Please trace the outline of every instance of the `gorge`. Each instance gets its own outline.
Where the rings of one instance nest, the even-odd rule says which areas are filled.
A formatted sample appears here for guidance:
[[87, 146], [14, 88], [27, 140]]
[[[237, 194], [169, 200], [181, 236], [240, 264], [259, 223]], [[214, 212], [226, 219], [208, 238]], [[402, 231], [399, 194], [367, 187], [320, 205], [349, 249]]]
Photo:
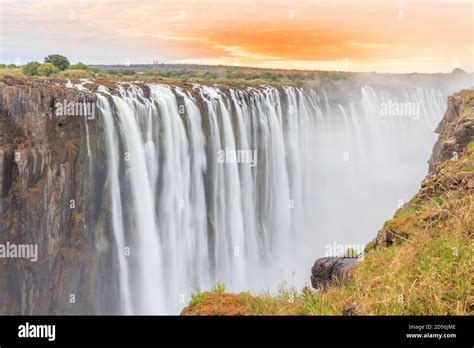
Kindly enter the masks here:
[[[2, 260], [1, 291], [0, 312], [13, 314], [178, 314], [194, 291], [211, 288], [220, 281], [231, 291], [266, 288], [274, 291], [282, 281], [300, 287], [309, 282], [309, 271], [315, 259], [324, 255], [328, 245], [350, 244], [365, 245], [388, 217], [416, 192], [428, 168], [426, 163], [436, 139], [434, 131], [444, 113], [448, 95], [466, 86], [466, 82], [405, 85], [365, 81], [353, 84], [312, 88], [299, 86], [174, 84], [160, 82], [84, 81], [66, 85], [64, 81], [4, 78], [0, 81], [1, 145], [0, 155], [2, 231], [1, 242], [38, 244], [38, 262]], [[97, 117], [72, 117], [55, 114], [55, 104], [65, 102], [94, 104]], [[221, 152], [256, 154], [246, 156], [256, 161], [239, 161]], [[399, 112], [383, 112], [386, 105], [398, 105]], [[75, 294], [76, 302], [69, 302], [70, 294]], [[415, 106], [406, 112], [406, 104]]]

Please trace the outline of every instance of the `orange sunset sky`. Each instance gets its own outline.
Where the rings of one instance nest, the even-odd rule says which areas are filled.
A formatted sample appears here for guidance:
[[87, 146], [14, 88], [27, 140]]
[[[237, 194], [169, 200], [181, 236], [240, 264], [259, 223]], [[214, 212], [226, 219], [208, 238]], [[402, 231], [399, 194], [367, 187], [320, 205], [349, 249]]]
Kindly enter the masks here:
[[457, 66], [472, 72], [473, 60], [473, 1], [466, 0], [400, 1], [377, 0], [261, 1], [233, 1], [217, 0], [201, 1], [181, 0], [137, 1], [125, 0], [105, 1], [77, 0], [19, 1], [1, 0], [1, 62], [26, 64], [30, 60], [41, 60], [46, 55], [52, 53], [64, 54], [73, 62], [82, 61], [89, 64], [151, 63], [155, 60], [168, 63], [218, 64], [293, 69], [397, 72], [448, 72]]

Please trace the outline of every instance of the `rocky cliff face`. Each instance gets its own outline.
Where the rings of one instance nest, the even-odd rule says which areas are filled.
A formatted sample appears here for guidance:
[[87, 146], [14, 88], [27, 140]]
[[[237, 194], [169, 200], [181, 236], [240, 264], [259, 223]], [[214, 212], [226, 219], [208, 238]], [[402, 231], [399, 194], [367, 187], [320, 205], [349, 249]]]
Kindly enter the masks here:
[[[38, 253], [36, 262], [26, 258], [0, 257], [1, 278], [0, 283], [0, 314], [89, 314], [99, 312], [113, 313], [114, 280], [100, 278], [111, 273], [114, 264], [108, 252], [107, 228], [106, 220], [97, 215], [107, 215], [107, 203], [104, 197], [104, 154], [100, 136], [102, 132], [100, 123], [89, 119], [86, 130], [86, 118], [75, 116], [56, 116], [55, 107], [56, 103], [95, 103], [95, 96], [38, 79], [24, 79], [2, 78], [0, 82], [0, 200], [1, 217], [0, 230], [0, 244], [37, 245]], [[98, 220], [100, 226], [93, 226]], [[84, 142], [89, 138], [89, 146]]]
[[[429, 173], [423, 181], [420, 190], [412, 200], [423, 200], [429, 197], [434, 198], [445, 191], [461, 191], [472, 195], [474, 188], [474, 177], [468, 159], [461, 159], [462, 153], [472, 151], [466, 147], [474, 140], [474, 96], [472, 91], [462, 91], [448, 98], [447, 110], [435, 131], [440, 135], [433, 148], [432, 154], [429, 160]], [[410, 233], [406, 223], [397, 218], [397, 213], [394, 219], [388, 221], [378, 233], [374, 241], [374, 247], [383, 246], [391, 246], [397, 240], [408, 238]], [[449, 168], [450, 163], [461, 165], [466, 162], [465, 169]], [[427, 221], [435, 217], [427, 217]]]
[[474, 108], [474, 99], [470, 98], [468, 91], [457, 94], [453, 96], [449, 97], [447, 110], [442, 120], [435, 131], [439, 136], [438, 140], [434, 146], [432, 155], [429, 161], [429, 171], [434, 172], [438, 164], [449, 159], [457, 158], [466, 147], [468, 143], [474, 140], [474, 120], [472, 116]]

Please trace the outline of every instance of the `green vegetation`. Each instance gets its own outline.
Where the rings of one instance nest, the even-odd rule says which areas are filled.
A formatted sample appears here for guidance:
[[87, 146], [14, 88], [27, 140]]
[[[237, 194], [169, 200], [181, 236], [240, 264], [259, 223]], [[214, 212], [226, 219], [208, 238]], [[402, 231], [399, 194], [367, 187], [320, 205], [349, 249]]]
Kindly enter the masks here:
[[59, 70], [53, 64], [49, 63], [44, 63], [40, 65], [37, 70], [37, 74], [41, 76], [50, 76], [57, 73]]
[[373, 240], [368, 243], [366, 245], [364, 249], [365, 254], [366, 253], [372, 251], [374, 248], [374, 242]]
[[77, 62], [79, 63], [69, 66], [69, 69], [74, 70], [84, 70], [89, 71], [89, 67], [85, 64], [81, 62]]
[[70, 65], [70, 63], [68, 59], [64, 56], [57, 54], [52, 54], [44, 58], [44, 63], [49, 63], [55, 66], [58, 70], [63, 70], [67, 69]]
[[42, 65], [38, 62], [34, 61], [26, 64], [22, 69], [23, 73], [28, 76], [37, 76], [38, 74], [38, 68]]
[[[243, 71], [236, 72], [232, 70], [212, 71], [169, 70], [165, 70], [138, 72], [133, 70], [121, 69], [92, 69], [81, 63], [77, 63], [64, 70], [56, 69], [49, 77], [76, 79], [85, 78], [110, 79], [119, 79], [125, 81], [161, 81], [167, 83], [179, 83], [183, 82], [196, 83], [215, 83], [233, 85], [233, 84], [256, 85], [262, 84], [304, 86], [317, 86], [324, 83], [338, 84], [349, 81], [349, 75], [345, 76], [336, 72], [331, 73], [330, 77], [325, 77], [325, 72], [312, 73], [304, 72], [265, 72]], [[20, 68], [4, 68], [0, 67], [0, 76], [37, 76], [40, 74], [28, 73]]]
[[60, 55], [54, 54], [55, 55], [50, 55], [44, 58], [44, 64], [34, 61], [28, 63], [22, 67], [18, 67], [13, 64], [5, 65], [7, 64], [0, 64], [0, 76], [40, 76], [77, 79], [88, 77], [95, 77], [94, 73], [90, 71], [89, 67], [85, 64], [81, 62], [70, 66], [69, 60], [65, 57]]
[[[302, 86], [307, 85], [313, 86], [328, 82], [335, 84], [350, 81], [351, 73], [343, 72], [308, 71], [286, 70], [270, 70], [250, 68], [210, 67], [203, 69], [181, 68], [171, 69], [151, 69], [145, 66], [142, 72], [138, 67], [130, 67], [106, 68], [96, 67], [92, 68], [81, 62], [71, 65], [67, 57], [57, 54], [52, 54], [44, 58], [44, 63], [52, 64], [56, 69], [52, 71], [43, 67], [43, 74], [37, 73], [39, 62], [30, 62], [21, 68], [14, 65], [0, 65], [0, 76], [43, 76], [74, 79], [91, 78], [120, 79], [126, 81], [140, 80], [145, 81], [161, 81], [171, 83], [189, 82], [194, 83], [250, 84], [255, 85], [262, 84]], [[46, 69], [48, 74], [44, 74]]]
[[56, 76], [60, 78], [78, 79], [83, 78], [90, 78], [94, 77], [94, 74], [87, 70], [81, 69], [67, 69], [63, 71], [60, 71]]
[[209, 292], [199, 292], [197, 293], [192, 295], [189, 304], [190, 307], [196, 307], [202, 304], [207, 300], [209, 299], [211, 293]]
[[217, 282], [214, 287], [213, 291], [219, 293], [224, 293], [226, 290], [224, 283], [220, 282]]
[[474, 171], [474, 166], [472, 165], [467, 165], [463, 167], [462, 170], [466, 172], [470, 172]]
[[170, 70], [166, 69], [148, 70], [140, 72], [130, 69], [92, 69], [97, 77], [120, 77], [126, 79], [155, 80], [160, 80], [177, 83], [182, 82], [209, 83], [236, 84], [261, 84], [284, 85], [297, 85], [318, 84], [324, 81], [338, 82], [343, 81], [348, 81], [351, 73], [298, 71], [274, 70], [271, 71], [248, 68], [234, 69], [210, 68], [207, 70], [198, 70], [182, 69]]
[[10, 67], [7, 65], [3, 64], [4, 66], [5, 67], [0, 67], [0, 76], [12, 76], [17, 77], [22, 76], [26, 76], [22, 70], [21, 68], [15, 66], [14, 68]]
[[[189, 304], [190, 307], [197, 307], [204, 303], [210, 298], [211, 294], [211, 292], [207, 291], [203, 292], [198, 292], [192, 295]], [[212, 293], [217, 294], [221, 294], [225, 293], [226, 289], [224, 283], [220, 282], [217, 282], [214, 287], [212, 291]]]

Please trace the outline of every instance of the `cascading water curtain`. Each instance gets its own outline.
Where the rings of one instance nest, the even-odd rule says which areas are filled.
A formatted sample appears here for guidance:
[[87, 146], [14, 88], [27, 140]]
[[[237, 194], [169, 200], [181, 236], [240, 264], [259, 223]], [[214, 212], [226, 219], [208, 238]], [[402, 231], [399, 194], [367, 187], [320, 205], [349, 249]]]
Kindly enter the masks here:
[[[424, 173], [423, 161], [427, 158], [435, 137], [432, 131], [442, 114], [443, 95], [439, 91], [431, 89], [403, 91], [401, 99], [420, 104], [419, 118], [381, 116], [381, 105], [396, 99], [390, 92], [363, 87], [360, 99], [332, 105], [324, 92], [287, 87], [280, 89], [268, 87], [222, 90], [218, 88], [195, 85], [191, 91], [165, 85], [150, 85], [148, 98], [139, 87], [118, 88], [118, 95], [113, 95], [101, 87], [97, 102], [103, 119], [108, 158], [108, 190], [110, 194], [111, 224], [114, 234], [120, 273], [121, 309], [124, 314], [178, 313], [195, 290], [211, 288], [218, 280], [232, 291], [269, 288], [274, 289], [284, 280], [296, 286], [306, 284], [311, 263], [321, 254], [325, 244], [335, 241], [366, 242], [393, 209], [397, 199], [408, 198]], [[393, 176], [407, 176], [395, 187], [388, 185]], [[372, 218], [364, 218], [364, 214], [371, 214]]]

